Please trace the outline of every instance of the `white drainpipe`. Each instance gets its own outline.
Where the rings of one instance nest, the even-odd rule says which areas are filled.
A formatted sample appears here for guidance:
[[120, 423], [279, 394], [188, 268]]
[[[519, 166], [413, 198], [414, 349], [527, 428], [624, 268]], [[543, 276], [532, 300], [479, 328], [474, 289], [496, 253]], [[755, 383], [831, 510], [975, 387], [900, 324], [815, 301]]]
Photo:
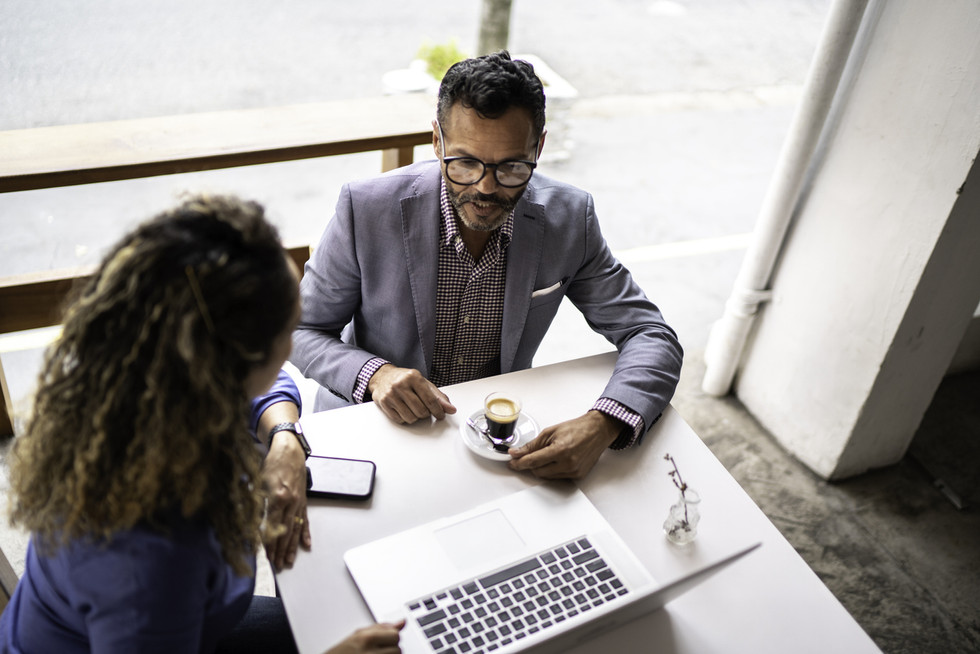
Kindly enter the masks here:
[[753, 236], [722, 317], [712, 328], [705, 352], [706, 372], [701, 386], [706, 394], [722, 396], [729, 392], [749, 333], [760, 304], [771, 299], [772, 293], [767, 287], [807, 173], [825, 125], [869, 0], [834, 0], [806, 81], [799, 107], [782, 148]]

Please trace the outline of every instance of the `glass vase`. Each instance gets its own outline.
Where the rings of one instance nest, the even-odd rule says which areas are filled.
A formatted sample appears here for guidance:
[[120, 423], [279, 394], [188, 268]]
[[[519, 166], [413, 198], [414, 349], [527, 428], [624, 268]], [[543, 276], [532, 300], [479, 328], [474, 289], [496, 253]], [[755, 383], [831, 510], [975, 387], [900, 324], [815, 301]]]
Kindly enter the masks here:
[[680, 492], [678, 501], [670, 507], [669, 514], [663, 525], [666, 536], [671, 542], [678, 544], [687, 544], [695, 539], [697, 532], [697, 525], [700, 519], [699, 508], [700, 497], [696, 490], [689, 488]]

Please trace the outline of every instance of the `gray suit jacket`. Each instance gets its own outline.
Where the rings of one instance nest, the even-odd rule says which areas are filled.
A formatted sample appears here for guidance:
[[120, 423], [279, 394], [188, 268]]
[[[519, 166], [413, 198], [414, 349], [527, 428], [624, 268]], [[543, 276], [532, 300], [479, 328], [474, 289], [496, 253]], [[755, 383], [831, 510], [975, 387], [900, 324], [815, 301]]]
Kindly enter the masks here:
[[[316, 405], [317, 411], [350, 402], [357, 374], [368, 360], [378, 355], [398, 366], [417, 369], [427, 377], [432, 364], [435, 330], [441, 171], [437, 160], [416, 163], [374, 178], [344, 185], [333, 217], [306, 267], [301, 285], [302, 321], [295, 335], [291, 360], [302, 373], [320, 384]], [[501, 373], [528, 368], [564, 297], [568, 297], [583, 314], [591, 327], [606, 337], [620, 352], [615, 370], [603, 394], [638, 412], [649, 427], [671, 399], [679, 377], [683, 352], [675, 334], [622, 265], [612, 255], [600, 232], [590, 194], [536, 173], [515, 209], [513, 237], [508, 249], [500, 359]]]

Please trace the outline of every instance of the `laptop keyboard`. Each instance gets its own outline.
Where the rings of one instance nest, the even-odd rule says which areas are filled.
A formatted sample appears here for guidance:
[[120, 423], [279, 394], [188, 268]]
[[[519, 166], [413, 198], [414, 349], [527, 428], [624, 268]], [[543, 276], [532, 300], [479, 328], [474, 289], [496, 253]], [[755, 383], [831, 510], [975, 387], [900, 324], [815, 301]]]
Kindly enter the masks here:
[[586, 538], [582, 537], [532, 557], [498, 572], [470, 580], [408, 604], [410, 618], [415, 620], [426, 636], [432, 649], [439, 654], [480, 654], [493, 651], [529, 635], [543, 631], [627, 593], [627, 589]]

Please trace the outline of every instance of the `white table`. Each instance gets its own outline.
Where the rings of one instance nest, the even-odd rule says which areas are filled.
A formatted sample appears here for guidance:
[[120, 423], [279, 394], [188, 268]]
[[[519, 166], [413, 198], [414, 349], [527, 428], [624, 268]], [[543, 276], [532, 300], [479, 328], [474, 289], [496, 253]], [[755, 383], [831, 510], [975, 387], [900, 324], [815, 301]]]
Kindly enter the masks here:
[[[678, 414], [670, 407], [637, 449], [605, 453], [588, 477], [578, 484], [657, 579], [667, 580], [738, 544], [761, 541], [762, 547], [661, 610], [577, 647], [574, 652], [654, 651], [667, 653], [872, 652], [880, 651]], [[311, 500], [309, 509], [314, 551], [300, 553], [293, 569], [278, 574], [278, 584], [301, 653], [320, 654], [357, 628], [373, 621], [342, 560], [343, 552], [354, 546], [540, 483], [530, 475], [510, 471], [505, 464], [475, 456], [462, 442], [458, 427], [490, 391], [507, 389], [522, 396], [525, 410], [543, 427], [582, 414], [599, 396], [615, 364], [614, 352], [444, 388], [459, 412], [443, 421], [410, 426], [395, 426], [372, 403], [305, 416], [302, 422], [315, 455], [370, 459], [378, 464], [374, 497], [367, 502]], [[686, 481], [702, 495], [698, 539], [680, 548], [665, 540], [661, 525], [677, 495], [664, 454], [673, 455]]]

